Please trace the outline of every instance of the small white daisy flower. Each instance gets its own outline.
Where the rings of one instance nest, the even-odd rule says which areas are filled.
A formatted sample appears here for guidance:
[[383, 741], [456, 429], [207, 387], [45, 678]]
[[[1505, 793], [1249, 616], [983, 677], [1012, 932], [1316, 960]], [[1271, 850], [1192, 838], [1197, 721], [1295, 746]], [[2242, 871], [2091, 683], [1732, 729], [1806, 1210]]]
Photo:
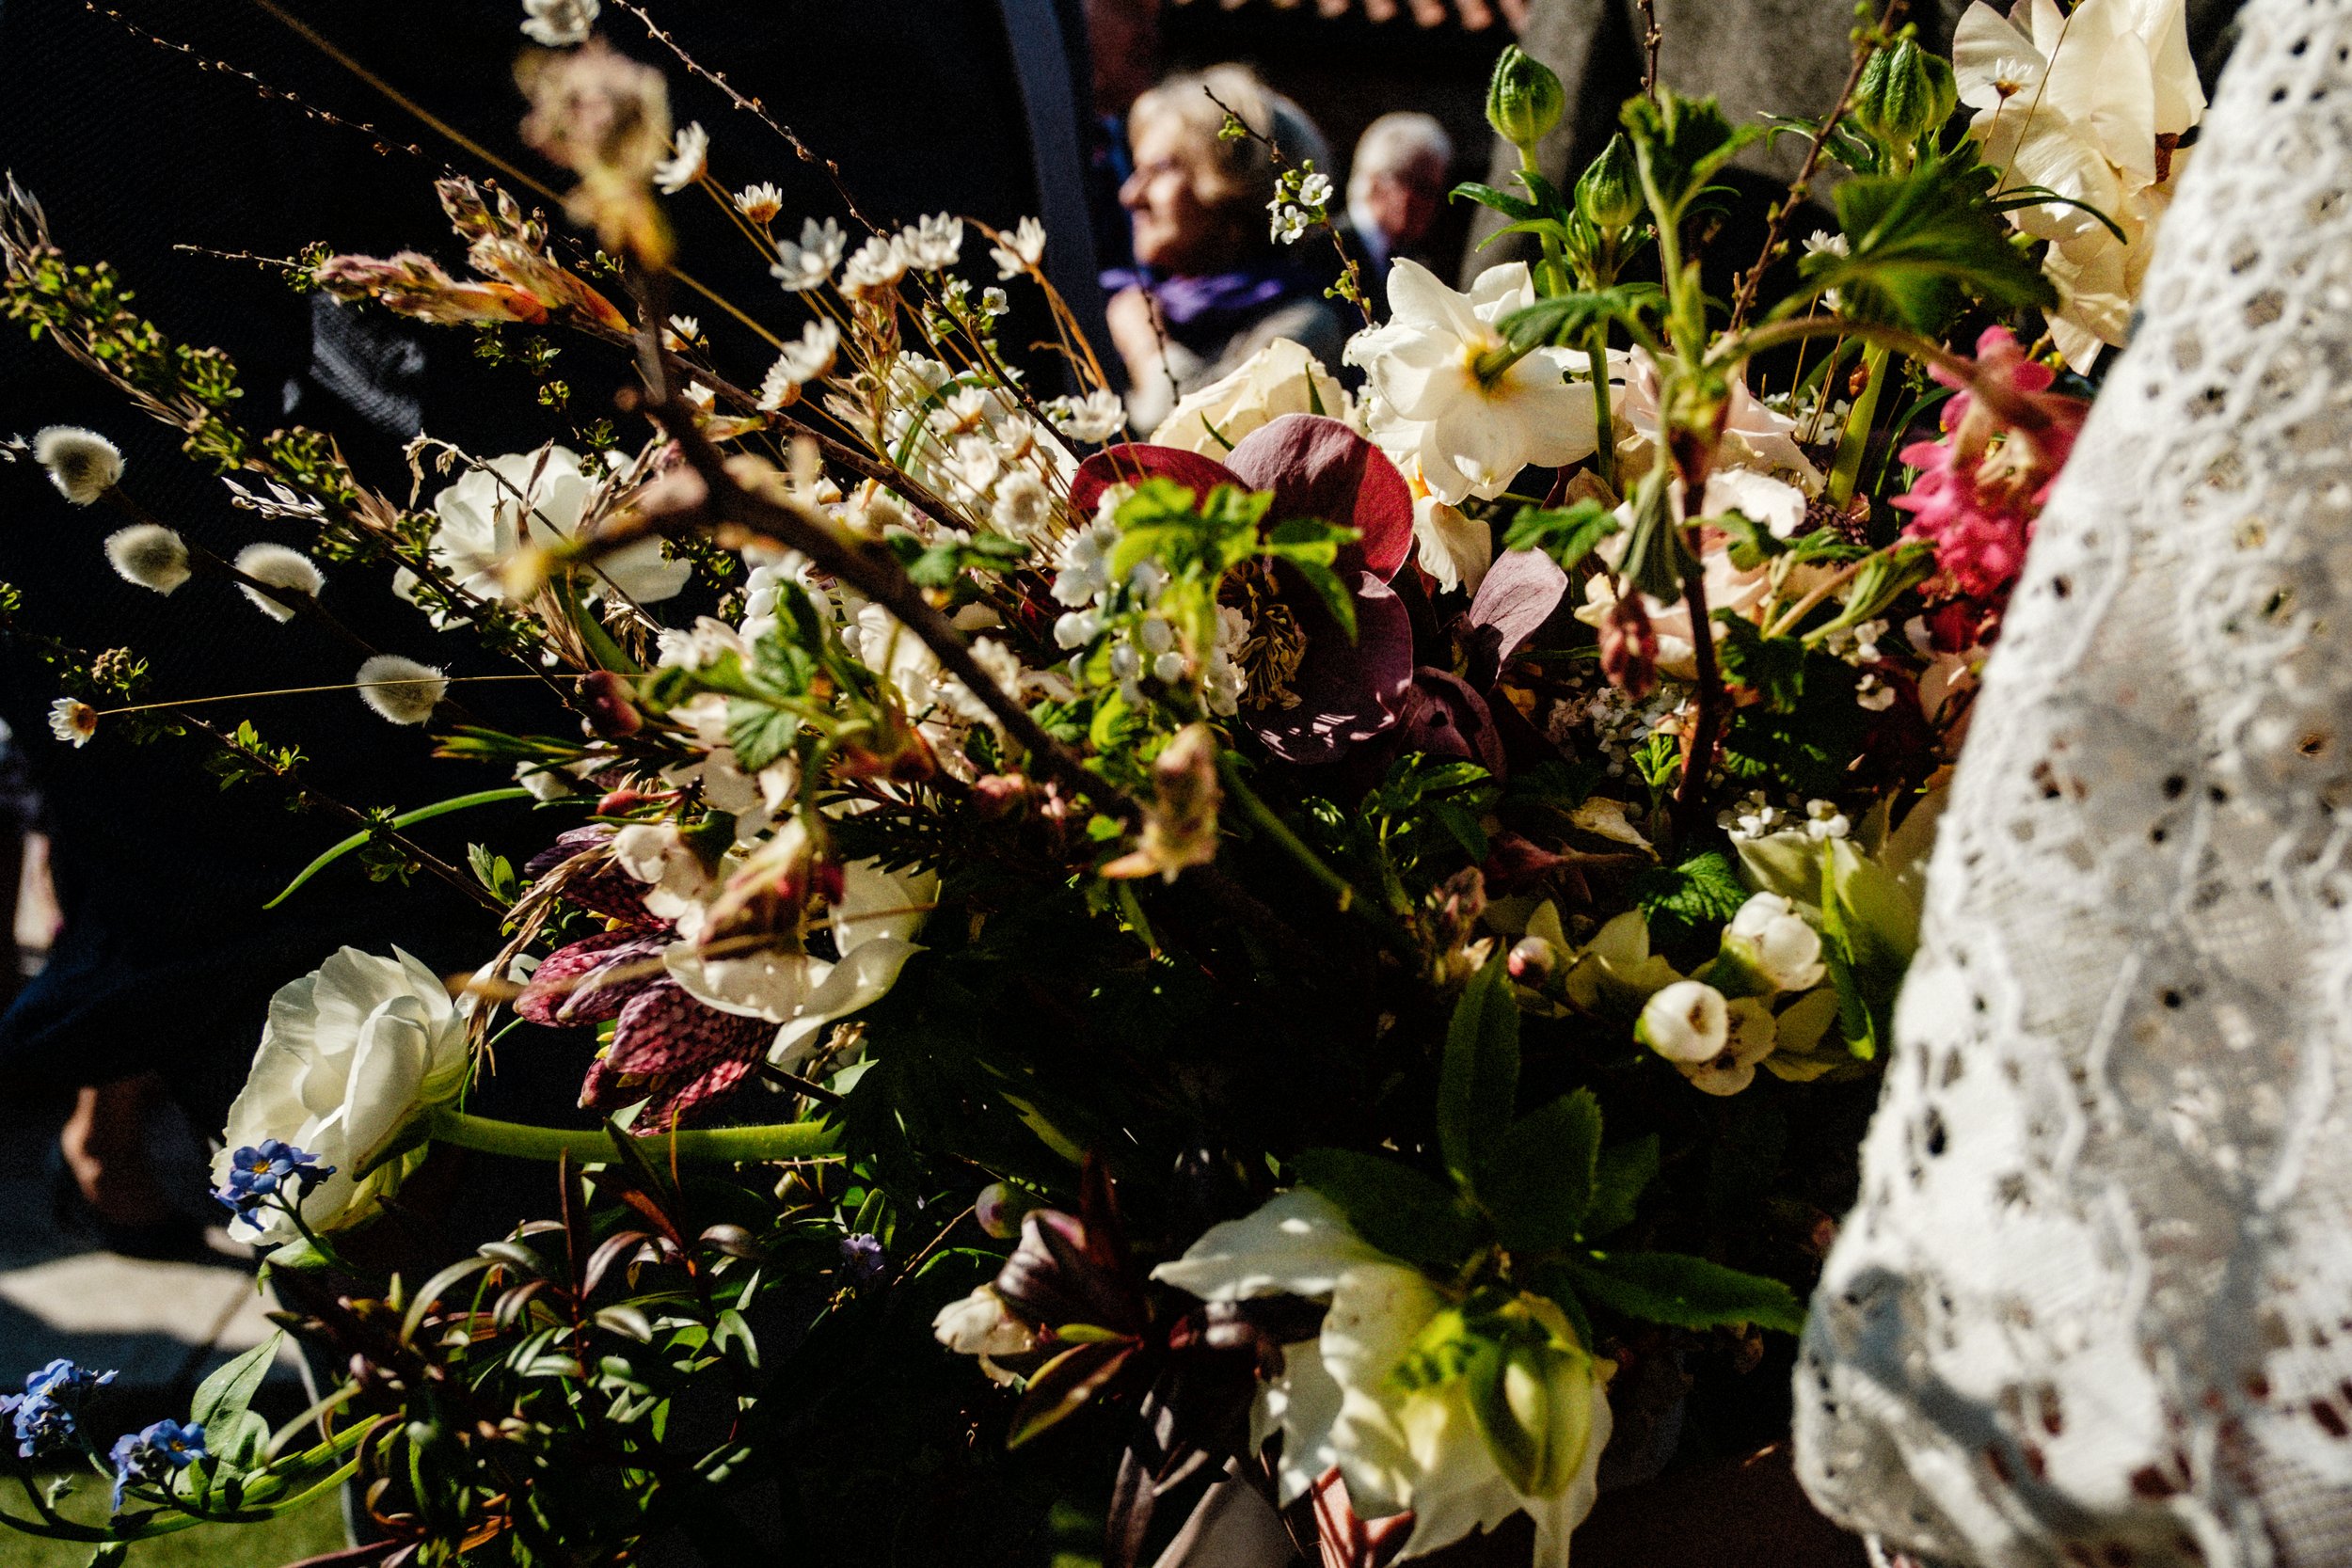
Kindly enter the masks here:
[[1026, 217], [1002, 238], [1002, 242], [992, 245], [990, 255], [999, 267], [999, 281], [1012, 279], [1038, 266], [1041, 259], [1046, 240], [1046, 232], [1041, 221], [1034, 217]]
[[61, 698], [52, 705], [49, 715], [50, 728], [56, 738], [78, 748], [86, 746], [96, 732], [98, 714], [87, 704], [72, 698]]
[[534, 41], [550, 48], [576, 45], [585, 40], [600, 9], [600, 0], [524, 0], [526, 18], [520, 29]]
[[764, 378], [758, 400], [759, 408], [771, 412], [795, 403], [803, 387], [830, 373], [835, 362], [840, 338], [839, 329], [831, 319], [820, 318], [806, 325], [798, 341], [787, 345]]
[[666, 194], [677, 194], [700, 180], [706, 170], [709, 137], [698, 121], [689, 123], [675, 134], [673, 156], [656, 164], [653, 172], [655, 185]]
[[771, 267], [771, 273], [787, 292], [804, 292], [822, 287], [831, 280], [833, 271], [841, 262], [847, 240], [837, 222], [829, 218], [820, 223], [814, 219], [804, 220], [799, 242], [782, 241], [776, 245], [780, 262]]
[[1025, 469], [1014, 469], [999, 480], [991, 518], [995, 530], [1009, 538], [1025, 543], [1036, 543], [1050, 527], [1053, 519], [1053, 493], [1039, 478]]
[[732, 199], [739, 212], [754, 224], [765, 228], [780, 214], [783, 199], [781, 190], [771, 182], [759, 182], [734, 193]]

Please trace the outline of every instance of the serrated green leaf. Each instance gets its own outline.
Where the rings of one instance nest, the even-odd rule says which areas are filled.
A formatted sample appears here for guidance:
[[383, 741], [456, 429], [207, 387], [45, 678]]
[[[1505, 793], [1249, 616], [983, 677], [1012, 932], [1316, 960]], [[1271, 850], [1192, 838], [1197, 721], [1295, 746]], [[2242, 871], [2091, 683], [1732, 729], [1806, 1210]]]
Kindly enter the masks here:
[[1587, 1240], [1601, 1240], [1633, 1222], [1639, 1197], [1655, 1177], [1660, 1165], [1660, 1140], [1654, 1133], [1602, 1148], [1596, 1162], [1591, 1202], [1582, 1219], [1581, 1233]]
[[1793, 1291], [1781, 1281], [1745, 1273], [1693, 1257], [1669, 1253], [1632, 1253], [1620, 1255], [1596, 1255], [1591, 1262], [1572, 1264], [1577, 1289], [1591, 1302], [1632, 1319], [1691, 1329], [1748, 1325], [1796, 1333], [1802, 1331], [1805, 1311]]
[[1456, 1268], [1479, 1243], [1479, 1227], [1457, 1196], [1438, 1180], [1398, 1162], [1357, 1151], [1320, 1148], [1302, 1152], [1294, 1163], [1301, 1181], [1336, 1205], [1366, 1243], [1406, 1261], [1440, 1270]]
[[1497, 955], [1470, 981], [1453, 1014], [1441, 1064], [1436, 1120], [1444, 1164], [1459, 1183], [1472, 1188], [1484, 1151], [1497, 1140], [1511, 1121], [1519, 1068], [1519, 1012], [1502, 956]]
[[739, 698], [728, 700], [726, 734], [739, 767], [746, 772], [756, 772], [768, 767], [790, 750], [802, 723], [797, 715], [766, 703]]
[[1663, 295], [1657, 284], [1639, 282], [1549, 296], [1500, 317], [1496, 325], [1513, 348], [1524, 350], [1548, 343], [1581, 341], [1594, 326], [1610, 323], [1629, 323], [1638, 326], [1661, 306]]
[[1732, 863], [1717, 851], [1708, 850], [1690, 858], [1675, 867], [1659, 867], [1642, 873], [1631, 888], [1637, 904], [1649, 920], [1654, 942], [1664, 947], [1693, 938], [1710, 939], [1734, 917], [1749, 895]]
[[1808, 657], [1805, 641], [1796, 637], [1768, 637], [1752, 623], [1729, 610], [1719, 610], [1713, 617], [1720, 628], [1715, 648], [1727, 680], [1756, 694], [1776, 712], [1791, 712], [1804, 694], [1804, 677]]
[[1768, 126], [1732, 123], [1715, 98], [1692, 99], [1661, 87], [1655, 96], [1638, 96], [1626, 102], [1620, 116], [1646, 185], [1664, 209], [1655, 214], [1661, 223], [1678, 222], [1690, 205], [1740, 150], [1770, 134]]
[[1589, 1089], [1580, 1089], [1517, 1121], [1497, 1140], [1477, 1179], [1477, 1196], [1496, 1226], [1498, 1237], [1510, 1250], [1541, 1253], [1567, 1247], [1574, 1240], [1593, 1200], [1602, 1123], [1599, 1103]]
[[1772, 534], [1767, 527], [1735, 510], [1717, 515], [1708, 520], [1729, 538], [1728, 559], [1734, 567], [1742, 572], [1754, 571], [1767, 561], [1788, 551], [1788, 546]]
[[2009, 226], [1988, 202], [1994, 172], [1984, 166], [1957, 158], [1924, 161], [1908, 174], [1858, 176], [1839, 183], [1833, 197], [1849, 254], [1820, 251], [1806, 258], [1801, 267], [1808, 285], [1838, 291], [1845, 313], [1858, 320], [1898, 324], [1930, 336], [1940, 334], [1968, 293], [2001, 308], [2055, 306], [2057, 293], [2032, 260], [2012, 242]]

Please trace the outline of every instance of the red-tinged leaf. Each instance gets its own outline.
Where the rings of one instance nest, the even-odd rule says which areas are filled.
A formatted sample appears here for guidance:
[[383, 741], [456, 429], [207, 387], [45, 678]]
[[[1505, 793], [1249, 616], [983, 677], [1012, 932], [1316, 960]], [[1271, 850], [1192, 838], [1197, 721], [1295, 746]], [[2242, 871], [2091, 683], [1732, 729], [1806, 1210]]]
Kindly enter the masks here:
[[583, 1297], [592, 1295], [606, 1274], [614, 1263], [641, 1249], [649, 1239], [645, 1231], [625, 1230], [614, 1234], [598, 1246], [590, 1259], [583, 1278], [581, 1292]]
[[1385, 582], [1399, 569], [1413, 548], [1413, 502], [1408, 485], [1392, 463], [1369, 441], [1338, 420], [1305, 414], [1281, 415], [1240, 440], [1224, 467], [1247, 488], [1275, 494], [1266, 521], [1311, 517], [1358, 531], [1363, 566]]
[[659, 1233], [682, 1249], [685, 1238], [668, 1214], [655, 1199], [641, 1190], [630, 1188], [619, 1193], [620, 1200], [645, 1216], [657, 1227]]
[[1016, 1415], [1007, 1447], [1019, 1447], [1086, 1406], [1116, 1377], [1139, 1347], [1131, 1339], [1078, 1344], [1049, 1361], [1032, 1379]]
[[1136, 484], [1149, 478], [1168, 478], [1192, 489], [1202, 500], [1219, 485], [1244, 486], [1232, 470], [1216, 460], [1180, 449], [1131, 443], [1105, 448], [1082, 463], [1072, 485], [1071, 505], [1079, 518], [1090, 522], [1103, 494], [1119, 484]]

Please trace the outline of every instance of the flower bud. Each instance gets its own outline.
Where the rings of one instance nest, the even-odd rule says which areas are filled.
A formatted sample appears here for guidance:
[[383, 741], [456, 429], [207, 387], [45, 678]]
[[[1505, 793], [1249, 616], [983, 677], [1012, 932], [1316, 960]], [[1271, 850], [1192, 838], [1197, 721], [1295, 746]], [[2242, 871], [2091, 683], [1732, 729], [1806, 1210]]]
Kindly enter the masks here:
[[1819, 984], [1825, 975], [1820, 934], [1795, 911], [1788, 897], [1760, 892], [1747, 900], [1725, 929], [1723, 943], [1724, 954], [1735, 958], [1771, 989], [1800, 991]]
[[1611, 608], [1599, 630], [1600, 668], [1605, 678], [1632, 700], [1640, 700], [1656, 688], [1658, 640], [1639, 594], [1629, 592]]
[[1529, 150], [1559, 123], [1565, 107], [1565, 90], [1559, 77], [1549, 68], [1515, 44], [1506, 47], [1498, 60], [1488, 88], [1486, 116], [1499, 136], [1523, 151]]
[[1646, 1003], [1635, 1027], [1636, 1039], [1673, 1062], [1693, 1064], [1708, 1062], [1721, 1054], [1728, 1042], [1730, 1023], [1728, 1002], [1716, 988], [1696, 980], [1681, 980], [1664, 987]]
[[1603, 231], [1626, 229], [1639, 217], [1644, 204], [1636, 161], [1627, 137], [1621, 133], [1615, 135], [1580, 178], [1575, 188], [1576, 209], [1585, 220]]
[[1532, 989], [1540, 989], [1550, 979], [1557, 967], [1558, 955], [1551, 942], [1539, 936], [1529, 936], [1522, 939], [1511, 948], [1507, 959], [1508, 974], [1513, 981]]
[[643, 719], [633, 702], [631, 689], [626, 678], [611, 671], [596, 671], [580, 679], [579, 690], [584, 715], [591, 728], [598, 735], [615, 739], [632, 735], [642, 728]]
[[1031, 794], [1031, 786], [1025, 775], [1016, 772], [1009, 774], [987, 774], [975, 781], [971, 788], [975, 803], [982, 816], [993, 819], [1005, 817], [1020, 810]]
[[167, 595], [190, 579], [189, 553], [180, 535], [160, 524], [138, 523], [108, 535], [104, 543], [104, 552], [111, 565], [124, 580]]
[[1921, 135], [1938, 129], [1954, 112], [1958, 103], [1955, 79], [1950, 65], [1922, 50], [1913, 39], [1905, 38], [1872, 54], [1857, 84], [1851, 110], [1854, 119], [1871, 137], [1891, 148], [1907, 148]]
[[1020, 1234], [1022, 1217], [1033, 1204], [1025, 1194], [1005, 1182], [991, 1182], [982, 1189], [975, 1200], [974, 1209], [976, 1221], [986, 1234], [999, 1240], [1011, 1240]]

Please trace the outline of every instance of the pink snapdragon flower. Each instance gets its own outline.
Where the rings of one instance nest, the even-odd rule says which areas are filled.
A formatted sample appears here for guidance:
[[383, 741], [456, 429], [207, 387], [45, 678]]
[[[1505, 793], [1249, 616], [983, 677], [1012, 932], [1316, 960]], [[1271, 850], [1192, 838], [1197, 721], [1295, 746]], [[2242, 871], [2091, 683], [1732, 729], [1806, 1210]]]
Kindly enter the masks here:
[[2072, 451], [2089, 406], [2080, 400], [2048, 392], [2055, 372], [2026, 357], [2010, 330], [1995, 325], [1979, 336], [1974, 379], [1937, 365], [1930, 372], [1939, 383], [1958, 388], [1942, 412], [1943, 440], [1912, 444], [1899, 451], [1902, 462], [1922, 470], [1913, 489], [1891, 504], [1915, 515], [1905, 535], [1932, 544], [1945, 594], [1990, 600], [2004, 595], [2021, 569], [2033, 526]]

